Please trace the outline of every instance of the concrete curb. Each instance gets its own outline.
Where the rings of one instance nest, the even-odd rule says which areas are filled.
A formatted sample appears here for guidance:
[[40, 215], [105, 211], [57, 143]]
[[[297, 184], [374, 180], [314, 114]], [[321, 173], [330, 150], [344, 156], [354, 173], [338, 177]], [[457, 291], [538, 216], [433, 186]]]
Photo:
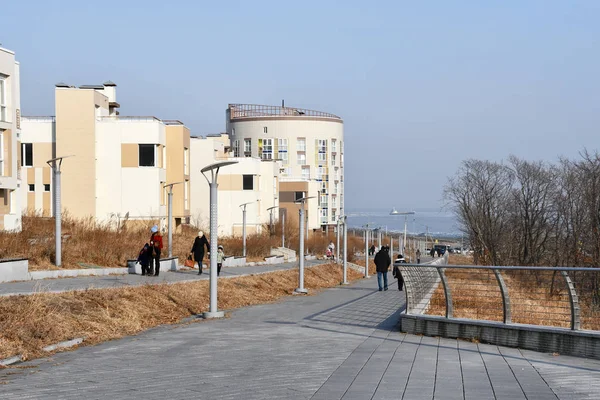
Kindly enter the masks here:
[[87, 276], [95, 276], [118, 275], [124, 275], [128, 273], [128, 268], [103, 268], [99, 269], [87, 269], [61, 270], [39, 271], [28, 272], [29, 280], [37, 280], [72, 277]]
[[84, 340], [84, 338], [78, 338], [67, 341], [60, 342], [52, 345], [47, 346], [42, 349], [43, 350], [47, 352], [50, 352], [58, 349], [69, 348], [82, 343]]
[[2, 366], [6, 366], [22, 362], [22, 355], [18, 355], [16, 356], [11, 357], [1, 360], [0, 361], [0, 365]]

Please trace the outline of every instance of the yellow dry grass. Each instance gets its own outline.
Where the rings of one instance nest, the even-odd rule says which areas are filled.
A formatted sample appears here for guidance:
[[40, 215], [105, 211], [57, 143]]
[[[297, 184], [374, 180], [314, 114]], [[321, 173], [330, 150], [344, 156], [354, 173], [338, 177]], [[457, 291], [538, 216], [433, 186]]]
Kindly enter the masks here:
[[[6, 297], [0, 303], [0, 359], [21, 354], [27, 359], [42, 355], [42, 348], [50, 344], [85, 336], [85, 344], [93, 344], [134, 334], [159, 325], [176, 323], [184, 318], [209, 310], [209, 281], [200, 281], [195, 283], [166, 284], [114, 289], [103, 289], [57, 293], [37, 293], [33, 295]], [[224, 310], [229, 310], [250, 305], [273, 302], [292, 293], [297, 286], [297, 270], [289, 270], [238, 278], [222, 279], [218, 281], [219, 299], [218, 308]], [[342, 279], [342, 268], [335, 264], [327, 264], [305, 269], [305, 286], [310, 289], [312, 295], [317, 290], [338, 285]], [[361, 274], [349, 268], [348, 280], [360, 279]]]

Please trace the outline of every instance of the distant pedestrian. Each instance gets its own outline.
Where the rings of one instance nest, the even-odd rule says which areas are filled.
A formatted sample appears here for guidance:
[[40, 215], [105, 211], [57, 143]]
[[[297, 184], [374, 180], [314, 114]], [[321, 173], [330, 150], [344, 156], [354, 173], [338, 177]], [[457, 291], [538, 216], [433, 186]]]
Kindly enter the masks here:
[[199, 231], [197, 236], [194, 241], [190, 254], [193, 254], [195, 260], [198, 264], [199, 270], [198, 275], [201, 275], [203, 273], [202, 268], [202, 264], [204, 256], [204, 248], [206, 247], [208, 254], [210, 251], [210, 245], [207, 239], [202, 231]]
[[435, 250], [433, 249], [434, 248], [430, 249], [430, 256], [433, 258], [435, 254]]
[[369, 249], [369, 255], [374, 255], [375, 253], [375, 249], [376, 249], [374, 245], [372, 245]]
[[333, 242], [332, 240], [328, 246], [328, 257], [333, 260], [335, 260], [334, 249], [335, 251], [335, 246]]
[[140, 263], [141, 267], [141, 275], [149, 275], [148, 270], [149, 272], [149, 264], [151, 255], [151, 251], [149, 243], [145, 243], [145, 244], [138, 254], [137, 262]]
[[149, 275], [159, 276], [160, 268], [160, 260], [161, 252], [163, 247], [162, 238], [157, 225], [154, 225], [151, 229], [152, 234], [150, 239], [151, 253], [150, 266]]
[[401, 263], [405, 263], [404, 259], [402, 258], [401, 260], [397, 259], [394, 263], [393, 270], [393, 275], [397, 280], [398, 286], [398, 290], [401, 291], [403, 290], [404, 281], [403, 277], [401, 273], [400, 267], [399, 267]]
[[418, 249], [417, 248], [416, 253], [417, 264], [420, 264], [421, 254], [420, 249]]
[[219, 277], [224, 258], [224, 249], [222, 245], [220, 245], [218, 246], [217, 257], [217, 274]]
[[[379, 291], [385, 290], [386, 292], [388, 289], [388, 279], [387, 275], [391, 261], [388, 251], [387, 246], [382, 246], [381, 250], [376, 254], [374, 261], [376, 266], [377, 276], [378, 285]], [[382, 283], [382, 278], [383, 280], [383, 286]]]

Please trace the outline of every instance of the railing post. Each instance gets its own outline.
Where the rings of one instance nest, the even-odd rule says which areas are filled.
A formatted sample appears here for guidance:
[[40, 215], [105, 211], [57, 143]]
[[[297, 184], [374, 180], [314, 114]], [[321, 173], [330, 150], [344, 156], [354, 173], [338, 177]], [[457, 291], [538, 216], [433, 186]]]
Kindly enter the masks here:
[[440, 267], [435, 267], [440, 277], [444, 290], [445, 295], [446, 311], [446, 318], [452, 318], [453, 314], [453, 308], [451, 292], [450, 288], [448, 284], [447, 279], [445, 275], [444, 268]]
[[511, 323], [511, 311], [509, 294], [505, 283], [501, 275], [499, 270], [493, 269], [495, 276], [501, 292], [503, 303], [503, 321], [506, 325]]
[[576, 291], [573, 283], [568, 275], [567, 271], [562, 270], [561, 273], [563, 275], [568, 291], [571, 309], [571, 319], [570, 326], [571, 330], [580, 330], [580, 308]]

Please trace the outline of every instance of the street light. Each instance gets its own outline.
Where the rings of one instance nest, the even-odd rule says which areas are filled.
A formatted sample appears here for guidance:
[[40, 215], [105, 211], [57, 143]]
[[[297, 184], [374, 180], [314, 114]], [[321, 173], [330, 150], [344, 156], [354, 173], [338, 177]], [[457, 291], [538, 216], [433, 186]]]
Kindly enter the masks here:
[[404, 212], [399, 212], [394, 207], [390, 213], [390, 215], [404, 215], [405, 217], [404, 230], [404, 234], [403, 245], [401, 250], [403, 253], [404, 256], [405, 254], [406, 241], [407, 229], [407, 216], [410, 215], [414, 215], [415, 213], [414, 211]]
[[169, 258], [172, 257], [172, 223], [173, 213], [172, 208], [173, 186], [179, 184], [186, 183], [184, 182], [177, 182], [164, 185], [163, 188], [169, 187], [168, 198], [168, 254]]
[[340, 264], [339, 263], [340, 259], [339, 260], [340, 250], [340, 222], [342, 221], [343, 217], [344, 216], [338, 216], [337, 220], [336, 239], [336, 263]]
[[267, 210], [270, 214], [270, 218], [269, 229], [270, 236], [272, 236], [273, 224], [273, 209], [278, 208], [278, 206], [272, 206], [274, 207], [267, 208]]
[[61, 219], [62, 215], [61, 208], [61, 167], [63, 159], [74, 156], [72, 155], [67, 155], [69, 156], [58, 157], [47, 161], [47, 164], [54, 170], [54, 203], [55, 225], [55, 265], [59, 268], [61, 265], [62, 248], [61, 231]]
[[[211, 318], [221, 318], [225, 314], [221, 311], [217, 311], [217, 243], [218, 215], [217, 192], [218, 185], [217, 183], [218, 173], [221, 168], [230, 165], [238, 163], [238, 161], [222, 161], [204, 167], [201, 171], [208, 183], [210, 188], [210, 252], [212, 255], [210, 258], [210, 308], [209, 312], [204, 312], [202, 316], [206, 319]], [[210, 171], [211, 179], [204, 173]]]
[[365, 226], [365, 272], [364, 276], [365, 278], [369, 278], [368, 268], [369, 262], [368, 249], [369, 251], [369, 225], [368, 222]]
[[243, 230], [242, 234], [243, 238], [243, 252], [242, 256], [246, 258], [246, 206], [255, 202], [248, 202], [243, 204], [242, 204], [238, 207], [242, 208], [243, 218]]
[[344, 229], [343, 240], [344, 247], [343, 256], [343, 280], [342, 284], [346, 285], [348, 284], [347, 277], [347, 232], [348, 234], [347, 227], [347, 216], [343, 215], [343, 225]]
[[299, 254], [300, 258], [299, 263], [299, 288], [295, 289], [294, 293], [301, 294], [306, 294], [308, 291], [304, 287], [304, 225], [304, 206], [306, 201], [315, 197], [314, 196], [310, 197], [304, 197], [296, 200], [295, 203], [302, 203], [299, 212]]

